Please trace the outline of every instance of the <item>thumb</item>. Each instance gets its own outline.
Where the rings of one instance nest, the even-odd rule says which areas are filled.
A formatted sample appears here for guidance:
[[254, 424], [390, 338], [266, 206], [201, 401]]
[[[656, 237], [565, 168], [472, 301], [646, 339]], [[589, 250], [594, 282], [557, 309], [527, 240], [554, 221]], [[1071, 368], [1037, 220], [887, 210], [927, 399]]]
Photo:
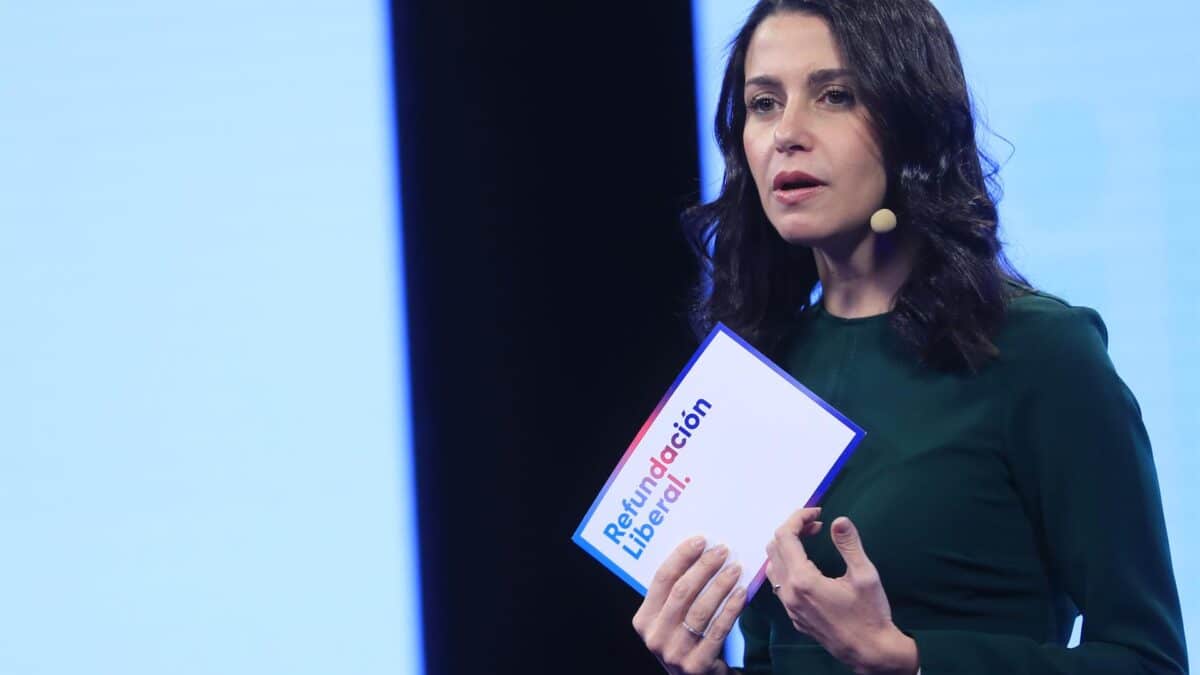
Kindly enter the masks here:
[[846, 564], [848, 571], [853, 572], [870, 568], [872, 564], [864, 551], [859, 533], [857, 529], [848, 517], [843, 516], [834, 521], [831, 528], [833, 542]]

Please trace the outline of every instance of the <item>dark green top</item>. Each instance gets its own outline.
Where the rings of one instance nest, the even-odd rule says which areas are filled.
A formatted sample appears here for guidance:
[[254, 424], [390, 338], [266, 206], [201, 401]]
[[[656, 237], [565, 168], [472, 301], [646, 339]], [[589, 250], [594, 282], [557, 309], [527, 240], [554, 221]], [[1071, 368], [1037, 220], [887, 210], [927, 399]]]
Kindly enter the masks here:
[[[1013, 299], [1005, 325], [994, 341], [1001, 355], [977, 375], [941, 373], [920, 366], [888, 328], [889, 315], [857, 319], [838, 319], [817, 306], [804, 313], [782, 352], [781, 365], [805, 385], [868, 432], [822, 500], [824, 523], [846, 514], [858, 525], [866, 552], [879, 570], [898, 627], [917, 641], [922, 675], [1129, 674], [1187, 672], [1182, 622], [1150, 446], [1136, 401], [1114, 370], [1106, 352], [1107, 332], [1098, 314], [1040, 293]], [[747, 672], [807, 675], [850, 672], [811, 639], [795, 631], [777, 598], [770, 591], [758, 593], [741, 617]], [[804, 541], [810, 557], [827, 576], [839, 576], [846, 570], [826, 531]], [[1081, 645], [1065, 648], [1077, 613], [1084, 615]]]

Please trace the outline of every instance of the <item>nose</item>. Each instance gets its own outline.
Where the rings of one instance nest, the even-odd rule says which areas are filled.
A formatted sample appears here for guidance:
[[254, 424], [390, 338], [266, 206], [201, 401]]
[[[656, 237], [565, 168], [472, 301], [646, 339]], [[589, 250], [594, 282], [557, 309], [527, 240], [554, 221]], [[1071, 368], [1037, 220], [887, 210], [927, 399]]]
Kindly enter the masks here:
[[786, 106], [774, 129], [774, 140], [777, 151], [785, 153], [811, 150], [813, 142], [812, 132], [805, 112], [798, 106]]

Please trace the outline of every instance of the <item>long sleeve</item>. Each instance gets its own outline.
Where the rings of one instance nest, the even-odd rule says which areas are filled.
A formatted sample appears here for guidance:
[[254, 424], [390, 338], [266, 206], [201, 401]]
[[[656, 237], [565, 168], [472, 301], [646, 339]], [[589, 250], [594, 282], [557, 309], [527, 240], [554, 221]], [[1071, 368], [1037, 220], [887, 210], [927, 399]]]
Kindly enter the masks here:
[[739, 620], [739, 626], [743, 636], [745, 645], [744, 658], [744, 666], [740, 670], [748, 675], [763, 675], [772, 673], [769, 649], [770, 622], [767, 616], [753, 606], [747, 606]]
[[1056, 644], [1041, 644], [1027, 637], [962, 630], [909, 630], [918, 645], [922, 675], [1035, 675], [1068, 674], [1107, 675], [1187, 673], [1187, 665], [1180, 607], [1172, 571], [1158, 485], [1149, 442], [1136, 401], [1114, 370], [1106, 351], [1106, 331], [1097, 313], [1082, 307], [1049, 315], [1039, 328], [1048, 347], [1031, 365], [1028, 386], [1016, 394], [1009, 419], [1009, 467], [1022, 504], [1033, 525], [1051, 584], [1073, 602], [1084, 618], [1080, 645], [1072, 650]]

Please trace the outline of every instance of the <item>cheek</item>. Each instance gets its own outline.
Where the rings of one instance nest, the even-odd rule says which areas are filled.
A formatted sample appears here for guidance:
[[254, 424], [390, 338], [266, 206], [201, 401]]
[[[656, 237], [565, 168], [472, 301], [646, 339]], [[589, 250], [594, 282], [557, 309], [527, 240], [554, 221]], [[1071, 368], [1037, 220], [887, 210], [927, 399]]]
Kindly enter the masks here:
[[871, 181], [875, 188], [875, 197], [878, 202], [882, 203], [887, 191], [887, 180], [886, 171], [882, 164], [879, 160], [875, 160], [871, 166]]
[[845, 148], [843, 157], [851, 158], [845, 166], [848, 172], [853, 178], [864, 198], [881, 199], [886, 191], [886, 173], [881, 160], [880, 154], [874, 145], [864, 144], [855, 139], [854, 143]]
[[763, 178], [767, 170], [767, 164], [769, 157], [769, 152], [764, 152], [763, 144], [758, 136], [748, 131], [743, 133], [743, 151], [756, 186], [761, 189]]
[[863, 164], [860, 170], [860, 178], [864, 188], [871, 196], [881, 199], [886, 190], [886, 175], [882, 166], [878, 161], [871, 161]]

